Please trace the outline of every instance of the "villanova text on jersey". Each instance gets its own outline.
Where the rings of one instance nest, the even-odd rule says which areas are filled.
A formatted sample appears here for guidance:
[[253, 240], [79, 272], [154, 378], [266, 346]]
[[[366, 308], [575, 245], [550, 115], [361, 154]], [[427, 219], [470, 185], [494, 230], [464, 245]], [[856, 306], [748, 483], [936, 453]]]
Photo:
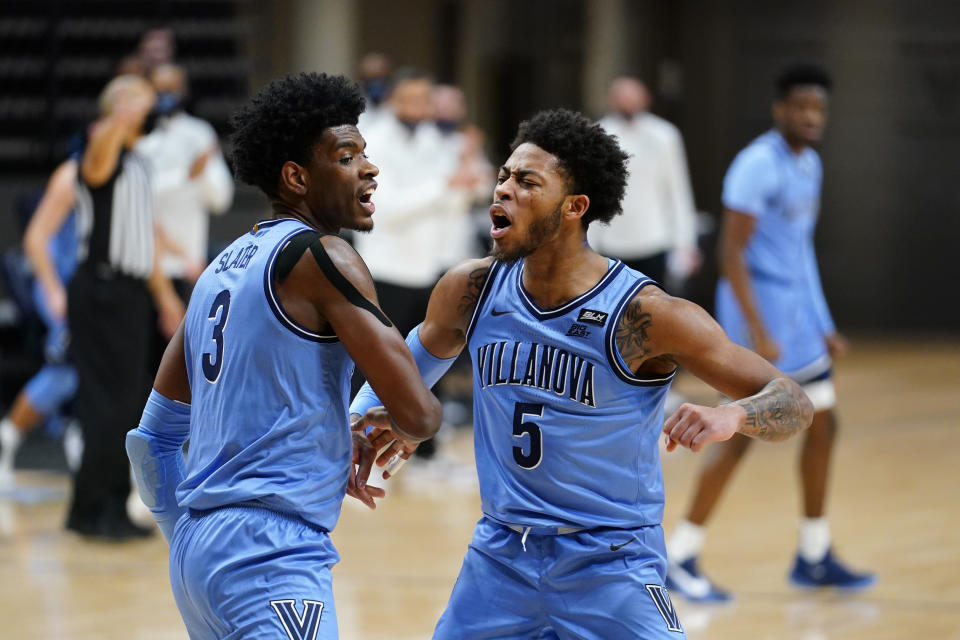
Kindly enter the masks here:
[[578, 354], [556, 346], [525, 343], [514, 341], [511, 347], [506, 340], [478, 347], [474, 359], [477, 379], [482, 390], [491, 385], [519, 385], [552, 391], [559, 396], [567, 395], [569, 399], [595, 409], [594, 380], [595, 363], [587, 360]]
[[484, 515], [508, 525], [589, 528], [604, 526], [626, 528], [661, 523], [663, 508], [663, 486], [658, 445], [664, 402], [673, 374], [649, 378], [635, 376], [626, 366], [615, 345], [616, 327], [628, 302], [652, 280], [612, 260], [605, 275], [590, 290], [555, 309], [540, 309], [522, 286], [523, 261], [511, 264], [493, 263], [468, 328], [468, 347], [473, 361], [475, 447]]

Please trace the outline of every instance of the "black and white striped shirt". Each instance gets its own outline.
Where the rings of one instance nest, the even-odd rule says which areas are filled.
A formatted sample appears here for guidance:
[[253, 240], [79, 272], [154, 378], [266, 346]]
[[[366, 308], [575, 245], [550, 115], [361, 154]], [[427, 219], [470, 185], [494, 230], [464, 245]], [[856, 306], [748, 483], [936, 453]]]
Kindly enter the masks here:
[[147, 278], [154, 267], [154, 204], [150, 168], [147, 160], [135, 152], [124, 151], [118, 161], [117, 168], [106, 184], [93, 188], [79, 179], [76, 198], [78, 240], [78, 263], [100, 269], [107, 267], [106, 272], [115, 272], [138, 278]]

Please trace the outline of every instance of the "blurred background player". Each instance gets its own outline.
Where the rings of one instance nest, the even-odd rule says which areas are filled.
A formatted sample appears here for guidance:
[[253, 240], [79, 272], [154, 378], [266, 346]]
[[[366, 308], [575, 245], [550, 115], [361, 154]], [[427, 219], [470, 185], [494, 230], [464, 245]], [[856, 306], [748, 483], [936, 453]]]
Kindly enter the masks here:
[[[65, 286], [76, 267], [77, 242], [75, 217], [73, 213], [79, 151], [60, 165], [53, 173], [25, 232], [24, 249], [32, 267], [34, 276], [33, 291], [34, 306], [47, 330], [44, 346], [45, 365], [27, 383], [16, 397], [8, 413], [0, 423], [0, 488], [12, 486], [15, 455], [26, 435], [73, 397], [77, 387], [77, 372], [67, 359], [70, 336], [66, 321], [67, 303]], [[74, 425], [64, 435], [68, 466], [75, 469], [79, 462], [80, 437]]]
[[[720, 241], [721, 278], [717, 291], [716, 317], [733, 340], [755, 350], [803, 386], [817, 410], [811, 428], [805, 433], [800, 459], [803, 508], [796, 558], [788, 579], [800, 587], [832, 586], [858, 590], [873, 585], [874, 575], [849, 570], [833, 555], [829, 526], [825, 514], [828, 473], [836, 429], [832, 358], [845, 354], [848, 342], [837, 333], [825, 300], [814, 251], [814, 232], [819, 214], [822, 174], [821, 160], [812, 146], [820, 141], [826, 121], [828, 92], [831, 85], [828, 73], [817, 65], [800, 64], [786, 68], [776, 81], [777, 97], [772, 109], [775, 128], [755, 139], [736, 156], [725, 177], [723, 195], [724, 215]], [[699, 569], [699, 555], [703, 542], [705, 525], [732, 474], [752, 441], [737, 435], [728, 442], [714, 445], [698, 480], [693, 500], [685, 519], [679, 522], [669, 540], [669, 588], [695, 601], [727, 601], [732, 595], [712, 584]]]
[[617, 138], [621, 147], [629, 156], [629, 177], [623, 204], [624, 215], [615, 217], [608, 225], [592, 225], [589, 234], [590, 245], [599, 253], [623, 260], [627, 265], [649, 276], [661, 285], [674, 290], [699, 268], [701, 259], [697, 245], [695, 209], [682, 136], [674, 125], [650, 112], [651, 98], [646, 86], [636, 78], [622, 75], [613, 81], [608, 90], [609, 113], [600, 120], [600, 125]]
[[[626, 157], [613, 137], [578, 113], [558, 110], [542, 112], [521, 124], [509, 158], [500, 169], [490, 213], [493, 256], [464, 262], [446, 273], [434, 289], [426, 318], [406, 339], [426, 382], [433, 383], [466, 346], [473, 358], [475, 449], [483, 515], [477, 526], [446, 609], [435, 629], [434, 639], [525, 638], [677, 638], [685, 635], [664, 586], [666, 564], [662, 527], [664, 496], [657, 441], [666, 432], [670, 451], [679, 444], [698, 451], [705, 443], [729, 438], [736, 432], [766, 440], [783, 440], [809, 425], [812, 409], [801, 388], [755, 354], [731, 342], [704, 311], [692, 303], [665, 295], [649, 277], [593, 251], [585, 241], [588, 225], [619, 215], [626, 182]], [[665, 396], [679, 364], [738, 401], [716, 407], [684, 405], [664, 423]], [[380, 413], [380, 403], [365, 386], [351, 404], [351, 414]], [[388, 445], [392, 435], [370, 433], [376, 448]]]
[[[376, 305], [376, 291], [360, 256], [337, 234], [343, 228], [371, 230], [378, 168], [368, 159], [356, 122], [365, 102], [358, 87], [342, 76], [301, 74], [272, 81], [234, 116], [233, 161], [239, 179], [260, 188], [270, 199], [273, 219], [261, 221], [227, 247], [198, 280], [187, 316], [165, 353], [139, 427], [129, 433], [127, 447], [142, 497], [151, 506], [170, 545], [170, 574], [174, 595], [191, 638], [336, 638], [338, 634], [330, 569], [340, 558], [330, 539], [346, 491], [372, 507], [385, 492], [364, 486], [376, 453], [360, 432], [351, 436], [347, 411], [351, 373], [355, 361], [394, 414], [396, 434], [416, 443], [433, 435], [440, 426], [440, 404], [423, 384], [399, 332]], [[185, 466], [182, 446], [189, 437], [190, 451]]]

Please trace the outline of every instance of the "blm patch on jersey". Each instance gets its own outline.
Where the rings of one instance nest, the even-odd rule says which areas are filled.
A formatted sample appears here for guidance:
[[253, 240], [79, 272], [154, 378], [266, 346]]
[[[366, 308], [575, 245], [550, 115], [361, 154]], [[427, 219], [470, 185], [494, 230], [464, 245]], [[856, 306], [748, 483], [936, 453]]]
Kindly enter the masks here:
[[578, 322], [583, 322], [593, 324], [601, 327], [605, 325], [609, 313], [584, 308], [582, 308], [578, 317]]

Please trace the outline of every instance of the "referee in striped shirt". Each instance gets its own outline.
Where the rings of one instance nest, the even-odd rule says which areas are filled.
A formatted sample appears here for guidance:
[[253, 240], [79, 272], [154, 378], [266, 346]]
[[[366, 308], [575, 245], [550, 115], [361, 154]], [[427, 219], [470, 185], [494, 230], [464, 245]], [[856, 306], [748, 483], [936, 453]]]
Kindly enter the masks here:
[[76, 197], [78, 233], [78, 268], [68, 287], [68, 319], [72, 334], [71, 349], [79, 380], [76, 406], [85, 441], [83, 457], [75, 481], [67, 528], [88, 536], [117, 540], [148, 535], [152, 531], [135, 526], [126, 513], [126, 501], [131, 489], [129, 469], [124, 447], [126, 430], [137, 423], [150, 386], [147, 361], [152, 332], [151, 304], [156, 303], [162, 329], [171, 336], [183, 315], [183, 306], [169, 282], [155, 266], [156, 240], [150, 169], [145, 159], [132, 150], [156, 98], [151, 86], [139, 76], [121, 75], [110, 82], [100, 96], [101, 118], [91, 126], [89, 142], [81, 161]]

